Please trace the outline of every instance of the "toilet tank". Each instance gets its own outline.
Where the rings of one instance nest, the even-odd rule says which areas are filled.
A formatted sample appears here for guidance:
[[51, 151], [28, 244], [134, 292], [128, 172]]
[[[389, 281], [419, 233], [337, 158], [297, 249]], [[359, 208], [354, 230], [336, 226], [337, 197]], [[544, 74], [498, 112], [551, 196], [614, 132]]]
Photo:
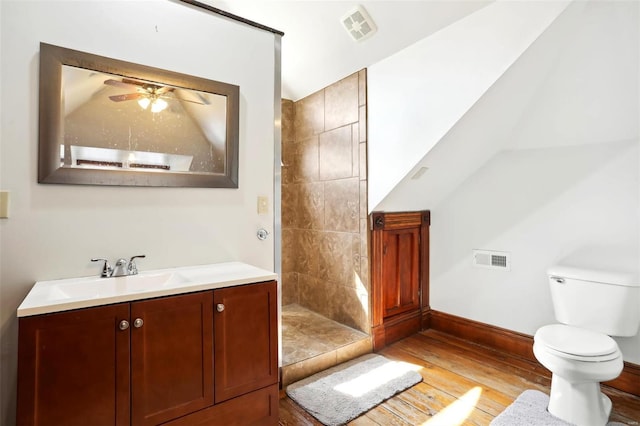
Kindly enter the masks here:
[[549, 268], [548, 273], [551, 292], [556, 319], [562, 323], [600, 332], [612, 336], [633, 336], [637, 334], [640, 326], [640, 281], [637, 273], [614, 272], [558, 265]]

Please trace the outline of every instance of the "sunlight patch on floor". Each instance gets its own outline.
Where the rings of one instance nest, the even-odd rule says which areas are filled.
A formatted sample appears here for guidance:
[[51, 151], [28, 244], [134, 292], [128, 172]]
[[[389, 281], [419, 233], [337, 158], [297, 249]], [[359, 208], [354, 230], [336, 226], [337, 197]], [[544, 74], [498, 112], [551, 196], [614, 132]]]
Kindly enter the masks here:
[[482, 388], [477, 386], [468, 391], [457, 400], [446, 407], [441, 411], [430, 419], [422, 424], [422, 426], [458, 426], [463, 424], [468, 418], [476, 406], [482, 392]]
[[410, 371], [417, 371], [421, 369], [421, 366], [399, 361], [393, 361], [385, 364], [353, 379], [335, 386], [335, 390], [353, 397], [357, 398], [405, 374]]

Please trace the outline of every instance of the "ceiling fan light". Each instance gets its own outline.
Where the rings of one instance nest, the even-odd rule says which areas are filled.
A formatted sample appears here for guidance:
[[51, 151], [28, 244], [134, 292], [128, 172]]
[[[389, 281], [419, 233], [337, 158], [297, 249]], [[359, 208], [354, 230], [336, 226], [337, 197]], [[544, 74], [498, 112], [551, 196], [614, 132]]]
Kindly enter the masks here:
[[157, 113], [163, 111], [168, 105], [168, 103], [162, 99], [156, 99], [152, 102], [151, 106], [151, 110], [153, 113]]
[[151, 102], [149, 98], [143, 97], [139, 99], [137, 101], [141, 108], [145, 109], [146, 110], [150, 104]]

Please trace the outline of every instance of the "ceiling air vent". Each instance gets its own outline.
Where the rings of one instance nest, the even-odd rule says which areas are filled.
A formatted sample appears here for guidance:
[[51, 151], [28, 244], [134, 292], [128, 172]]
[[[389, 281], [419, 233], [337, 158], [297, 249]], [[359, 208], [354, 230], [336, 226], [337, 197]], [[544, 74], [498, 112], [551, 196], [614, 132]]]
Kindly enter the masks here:
[[359, 41], [365, 40], [371, 36], [376, 32], [377, 28], [370, 16], [362, 6], [359, 5], [343, 17], [341, 21], [346, 30], [354, 40]]
[[493, 251], [485, 250], [473, 250], [473, 265], [479, 267], [494, 269], [498, 269], [505, 270], [509, 271], [511, 263], [510, 257], [510, 253], [504, 252]]

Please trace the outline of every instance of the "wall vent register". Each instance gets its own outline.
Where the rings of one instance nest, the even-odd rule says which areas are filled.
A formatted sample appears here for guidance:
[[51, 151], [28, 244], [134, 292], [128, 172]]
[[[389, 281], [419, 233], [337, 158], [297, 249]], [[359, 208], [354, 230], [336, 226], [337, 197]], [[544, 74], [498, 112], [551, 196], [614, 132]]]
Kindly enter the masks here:
[[479, 267], [504, 270], [510, 270], [511, 264], [511, 257], [510, 253], [504, 252], [484, 250], [473, 250], [473, 265]]

